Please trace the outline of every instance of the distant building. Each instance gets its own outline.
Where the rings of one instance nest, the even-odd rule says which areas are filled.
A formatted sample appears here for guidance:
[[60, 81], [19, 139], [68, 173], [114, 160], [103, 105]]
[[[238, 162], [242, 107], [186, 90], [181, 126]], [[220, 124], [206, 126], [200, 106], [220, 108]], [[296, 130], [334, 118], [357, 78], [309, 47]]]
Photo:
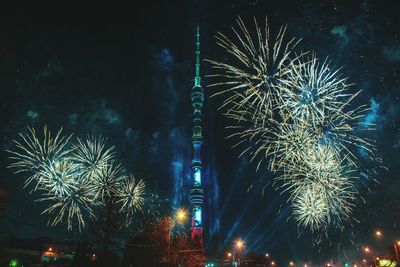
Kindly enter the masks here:
[[12, 238], [10, 239], [6, 239], [0, 240], [0, 266], [9, 266], [11, 262], [16, 266], [29, 265], [27, 266], [51, 263], [61, 263], [67, 266], [73, 261], [75, 253], [72, 244], [69, 244], [62, 242], [53, 241], [47, 238], [29, 239], [18, 239]]

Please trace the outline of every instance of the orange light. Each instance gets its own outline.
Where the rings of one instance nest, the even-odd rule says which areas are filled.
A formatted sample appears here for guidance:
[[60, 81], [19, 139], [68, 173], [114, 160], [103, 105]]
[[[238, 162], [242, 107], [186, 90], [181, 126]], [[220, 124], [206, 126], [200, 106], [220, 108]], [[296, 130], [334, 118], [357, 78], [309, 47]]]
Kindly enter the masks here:
[[176, 213], [176, 218], [178, 222], [182, 224], [183, 223], [187, 220], [188, 216], [188, 212], [184, 209], [180, 208], [182, 209], [178, 209], [178, 211]]
[[275, 264], [274, 260], [273, 262], [272, 260], [271, 265], [274, 266]]
[[376, 230], [375, 234], [377, 237], [381, 237], [382, 236], [382, 232], [380, 230]]
[[369, 247], [365, 247], [364, 250], [365, 252], [369, 253], [371, 250], [370, 251]]
[[242, 249], [243, 248], [245, 244], [243, 243], [245, 242], [240, 239], [237, 239], [235, 242], [235, 247], [238, 249]]
[[304, 264], [304, 267], [308, 267], [308, 265], [306, 264]]
[[294, 262], [290, 261], [289, 264], [290, 266], [294, 266]]
[[376, 256], [376, 260], [379, 260], [381, 258], [377, 257]]
[[52, 246], [51, 248], [50, 246], [48, 249], [49, 252], [52, 252], [53, 250]]
[[400, 247], [400, 241], [397, 241], [397, 245], [399, 245]]
[[228, 252], [227, 255], [229, 257], [233, 256], [232, 255], [232, 253]]

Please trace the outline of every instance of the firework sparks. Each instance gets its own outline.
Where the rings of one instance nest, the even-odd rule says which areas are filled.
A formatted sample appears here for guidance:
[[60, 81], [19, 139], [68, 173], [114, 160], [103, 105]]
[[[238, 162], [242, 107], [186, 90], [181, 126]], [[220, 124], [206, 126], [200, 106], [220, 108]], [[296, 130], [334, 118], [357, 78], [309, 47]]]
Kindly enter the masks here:
[[95, 214], [92, 207], [97, 203], [93, 201], [93, 193], [91, 190], [89, 182], [87, 179], [76, 179], [73, 187], [68, 187], [68, 190], [62, 195], [58, 195], [54, 194], [50, 191], [38, 201], [44, 201], [51, 205], [43, 211], [42, 214], [47, 213], [54, 218], [48, 222], [52, 227], [65, 221], [67, 222], [67, 229], [72, 231], [75, 220], [77, 223], [79, 231], [85, 226], [86, 216], [87, 215], [95, 219]]
[[[223, 34], [219, 32], [216, 37], [218, 45], [224, 49], [228, 55], [232, 57], [238, 64], [234, 65], [227, 63], [212, 60], [208, 60], [212, 66], [218, 73], [207, 77], [219, 78], [223, 80], [209, 85], [212, 87], [224, 88], [213, 95], [222, 95], [230, 92], [230, 96], [223, 102], [222, 107], [228, 106], [228, 114], [245, 111], [250, 106], [263, 112], [263, 117], [272, 118], [272, 112], [276, 98], [276, 85], [291, 71], [287, 67], [292, 60], [290, 58], [292, 50], [298, 43], [294, 38], [285, 43], [285, 38], [286, 27], [282, 27], [275, 39], [271, 39], [267, 19], [265, 23], [264, 31], [255, 18], [254, 21], [256, 34], [256, 38], [253, 38], [241, 18], [237, 19], [238, 28], [232, 28], [239, 43], [236, 44]], [[257, 118], [263, 121], [267, 119]]]
[[118, 193], [118, 189], [124, 176], [125, 171], [121, 164], [116, 163], [114, 160], [108, 163], [106, 168], [102, 169], [99, 174], [95, 175], [91, 181], [90, 185], [92, 190], [95, 194], [94, 199], [99, 199], [101, 203], [106, 199]]
[[75, 189], [77, 181], [80, 177], [80, 174], [76, 166], [71, 160], [67, 159], [63, 159], [60, 161], [54, 162], [51, 164], [45, 164], [42, 168], [38, 174], [38, 189], [44, 191], [48, 194], [54, 195], [58, 197], [64, 197], [68, 195], [72, 191]]
[[126, 213], [126, 224], [130, 224], [132, 220], [132, 215], [137, 212], [142, 210], [144, 203], [145, 186], [145, 182], [142, 180], [136, 183], [134, 176], [130, 176], [128, 177], [124, 177], [122, 181], [121, 180], [121, 185], [118, 189], [117, 195], [118, 199], [117, 203], [121, 204], [120, 212]]
[[16, 151], [9, 151], [13, 163], [9, 166], [16, 169], [16, 173], [23, 172], [28, 172], [31, 176], [26, 180], [25, 184], [35, 181], [34, 191], [38, 190], [41, 194], [37, 201], [48, 203], [49, 207], [44, 210], [41, 214], [48, 214], [51, 218], [48, 223], [52, 226], [65, 222], [69, 231], [77, 224], [80, 231], [86, 225], [85, 219], [96, 219], [96, 211], [103, 209], [109, 204], [121, 205], [120, 213], [125, 213], [126, 217], [125, 227], [129, 225], [133, 214], [141, 210], [144, 203], [144, 195], [145, 183], [141, 180], [136, 183], [133, 177], [127, 177], [121, 164], [116, 162], [114, 147], [106, 147], [106, 139], [99, 137], [89, 137], [85, 139], [77, 138], [77, 144], [70, 144], [71, 136], [62, 137], [62, 129], [53, 137], [48, 129], [44, 127], [42, 136], [37, 135], [33, 128], [28, 128], [28, 135], [19, 134], [23, 141], [14, 141], [17, 147]]
[[19, 135], [21, 139], [20, 141], [14, 140], [17, 149], [14, 151], [7, 150], [11, 155], [10, 160], [11, 158], [14, 162], [9, 165], [10, 168], [14, 168], [16, 173], [24, 172], [32, 174], [25, 182], [25, 186], [34, 181], [38, 182], [41, 176], [39, 174], [43, 171], [45, 166], [51, 165], [59, 161], [69, 154], [70, 150], [68, 147], [68, 143], [73, 135], [66, 137], [62, 136], [62, 127], [53, 138], [52, 134], [46, 125], [43, 129], [43, 135], [39, 136], [33, 128], [28, 127], [28, 133]]
[[106, 148], [106, 139], [99, 137], [90, 136], [92, 137], [88, 137], [84, 140], [77, 138], [77, 145], [75, 145], [72, 154], [73, 159], [77, 167], [82, 170], [84, 176], [90, 178], [99, 174], [106, 168], [108, 167], [109, 162], [115, 159], [115, 151], [114, 147]]
[[330, 225], [341, 226], [341, 222], [349, 220], [354, 205], [356, 192], [355, 185], [356, 169], [360, 168], [359, 161], [360, 148], [370, 159], [376, 159], [374, 145], [367, 139], [358, 135], [361, 130], [371, 130], [373, 125], [366, 125], [362, 119], [368, 109], [363, 105], [355, 105], [354, 100], [361, 92], [352, 93], [346, 78], [342, 77], [338, 69], [331, 68], [327, 60], [320, 62], [315, 55], [307, 56], [303, 54], [296, 55], [293, 50], [297, 43], [294, 38], [284, 44], [285, 28], [281, 28], [275, 40], [271, 40], [266, 22], [264, 34], [255, 20], [257, 38], [253, 38], [240, 18], [238, 18], [238, 29], [232, 28], [239, 43], [236, 44], [220, 32], [217, 36], [217, 44], [225, 49], [232, 63], [228, 63], [209, 60], [216, 73], [210, 77], [222, 79], [210, 85], [221, 89], [213, 95], [224, 95], [224, 100], [220, 107], [226, 109], [223, 114], [235, 124], [227, 126], [234, 132], [228, 136], [240, 139], [235, 146], [244, 147], [242, 154], [249, 153], [252, 160], [258, 159], [257, 170], [265, 161], [271, 170], [279, 174], [274, 183], [285, 192], [289, 193], [293, 206], [293, 215], [299, 227], [326, 231]]
[[346, 157], [338, 158], [336, 149], [328, 145], [319, 145], [315, 147], [310, 147], [298, 155], [300, 158], [296, 164], [289, 164], [285, 167], [284, 174], [277, 179], [284, 181], [281, 187], [290, 194], [290, 200], [292, 200], [293, 210], [293, 216], [298, 225], [304, 228], [308, 228], [312, 231], [325, 230], [331, 225], [340, 227], [342, 221], [348, 221], [353, 208], [356, 192], [354, 185], [355, 178], [352, 166], [348, 161]]
[[314, 54], [310, 59], [304, 57], [296, 59], [295, 66], [291, 67], [286, 79], [282, 79], [279, 85], [282, 102], [281, 109], [285, 109], [293, 120], [299, 120], [306, 124], [318, 127], [320, 123], [329, 118], [334, 114], [338, 113], [343, 114], [343, 110], [359, 93], [353, 94], [349, 93], [348, 87], [351, 86], [346, 83], [347, 78], [342, 78], [339, 74], [339, 69], [334, 70], [330, 68], [326, 59], [321, 65]]

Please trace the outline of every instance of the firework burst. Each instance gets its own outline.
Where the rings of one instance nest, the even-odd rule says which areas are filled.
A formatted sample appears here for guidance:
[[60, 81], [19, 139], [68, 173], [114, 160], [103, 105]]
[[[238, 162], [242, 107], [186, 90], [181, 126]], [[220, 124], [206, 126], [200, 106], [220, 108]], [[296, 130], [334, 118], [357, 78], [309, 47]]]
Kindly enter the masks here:
[[125, 175], [125, 171], [122, 165], [113, 161], [108, 163], [106, 168], [101, 169], [100, 173], [94, 176], [90, 183], [91, 191], [95, 192], [94, 199], [98, 200], [103, 203], [104, 203], [106, 199], [111, 197], [118, 193], [118, 188], [121, 184], [122, 179]]
[[296, 164], [289, 164], [284, 168], [283, 175], [276, 180], [283, 181], [281, 188], [285, 191], [289, 192], [292, 203], [293, 211], [293, 217], [299, 226], [310, 229], [312, 232], [321, 230], [326, 231], [329, 226], [341, 227], [342, 221], [349, 221], [350, 215], [353, 209], [355, 197], [357, 193], [355, 189], [355, 181], [354, 170], [345, 155], [339, 158], [336, 149], [328, 145], [319, 145], [315, 147], [310, 147], [302, 153], [297, 154], [299, 158]]
[[81, 176], [75, 164], [71, 160], [67, 159], [62, 159], [59, 161], [57, 161], [50, 164], [45, 164], [42, 168], [38, 174], [38, 189], [47, 194], [54, 195], [58, 197], [64, 197], [68, 195], [72, 191], [76, 188], [77, 181]]
[[40, 173], [43, 173], [44, 167], [60, 161], [71, 152], [68, 145], [72, 135], [66, 137], [62, 136], [62, 129], [61, 127], [54, 137], [45, 125], [43, 129], [43, 135], [41, 136], [36, 133], [35, 129], [28, 127], [28, 133], [24, 134], [19, 134], [21, 141], [14, 140], [17, 149], [14, 151], [7, 150], [11, 155], [10, 157], [14, 162], [9, 165], [10, 168], [14, 168], [16, 173], [25, 172], [31, 174], [25, 183], [25, 187], [33, 181], [39, 182], [37, 180], [41, 178]]
[[295, 54], [292, 49], [298, 44], [294, 38], [285, 44], [284, 39], [286, 28], [281, 28], [275, 40], [271, 40], [267, 23], [263, 34], [256, 20], [255, 39], [249, 32], [241, 19], [238, 18], [238, 29], [233, 28], [238, 43], [232, 41], [220, 32], [217, 36], [217, 44], [226, 50], [230, 63], [209, 60], [216, 73], [210, 77], [221, 79], [211, 85], [220, 89], [213, 95], [221, 95], [225, 97], [221, 105], [227, 118], [235, 123], [227, 126], [234, 132], [228, 136], [240, 139], [235, 146], [244, 147], [241, 154], [249, 153], [252, 160], [258, 159], [257, 170], [267, 162], [268, 168], [278, 174], [274, 181], [278, 188], [289, 194], [293, 209], [293, 216], [300, 228], [326, 231], [330, 225], [341, 228], [341, 222], [350, 220], [357, 192], [355, 183], [360, 165], [360, 150], [371, 159], [375, 160], [375, 148], [371, 141], [363, 137], [360, 131], [373, 129], [372, 125], [365, 123], [366, 106], [354, 104], [360, 91], [352, 93], [346, 78], [342, 77], [338, 69], [331, 68], [327, 60], [320, 62], [315, 55]]
[[122, 185], [118, 189], [117, 195], [118, 199], [117, 203], [121, 204], [120, 212], [126, 213], [126, 224], [129, 225], [132, 221], [132, 217], [136, 212], [141, 211], [144, 204], [145, 184], [143, 180], [136, 182], [134, 176], [127, 176], [129, 177], [124, 177], [120, 184]]
[[332, 69], [326, 60], [321, 64], [314, 54], [310, 59], [303, 57], [296, 59], [297, 63], [292, 67], [285, 79], [281, 80], [280, 86], [280, 95], [282, 99], [279, 109], [284, 113], [289, 120], [296, 124], [304, 125], [305, 129], [314, 135], [315, 140], [321, 143], [327, 143], [333, 146], [338, 146], [351, 156], [351, 163], [357, 166], [357, 155], [353, 152], [361, 148], [372, 158], [374, 158], [375, 147], [368, 139], [358, 137], [355, 133], [361, 130], [373, 130], [373, 125], [363, 122], [362, 119], [368, 110], [365, 105], [357, 106], [351, 109], [351, 105], [360, 92], [352, 93], [349, 91], [350, 84], [347, 84], [347, 78], [342, 78], [338, 69]]
[[[275, 39], [271, 39], [267, 19], [263, 30], [254, 18], [256, 38], [252, 38], [251, 34], [240, 17], [237, 20], [237, 28], [232, 28], [238, 43], [232, 41], [222, 33], [218, 33], [216, 37], [218, 45], [223, 48], [228, 55], [237, 63], [236, 65], [212, 60], [208, 60], [217, 73], [208, 77], [223, 79], [209, 85], [212, 87], [218, 87], [223, 89], [213, 95], [222, 95], [228, 93], [229, 96], [225, 100], [221, 107], [228, 107], [227, 114], [246, 111], [250, 107], [257, 110], [262, 111], [264, 117], [270, 118], [275, 107], [276, 95], [276, 86], [290, 71], [287, 66], [294, 61], [290, 59], [292, 50], [296, 45], [299, 42], [293, 38], [287, 42], [284, 41], [285, 37], [286, 27], [282, 27]], [[257, 118], [265, 121], [266, 119]]]
[[10, 167], [15, 168], [17, 172], [28, 172], [31, 176], [25, 181], [27, 186], [32, 180], [36, 182], [34, 189], [42, 193], [37, 201], [43, 202], [50, 205], [41, 213], [50, 215], [49, 225], [54, 226], [65, 221], [70, 231], [76, 224], [80, 231], [85, 225], [85, 219], [96, 219], [96, 212], [121, 205], [119, 212], [126, 215], [125, 227], [130, 224], [134, 213], [141, 210], [144, 203], [144, 196], [145, 183], [141, 180], [136, 183], [133, 177], [126, 177], [124, 168], [115, 159], [114, 147], [106, 147], [106, 139], [99, 137], [88, 137], [84, 139], [77, 138], [76, 144], [70, 144], [71, 136], [62, 137], [62, 129], [53, 137], [48, 129], [44, 126], [43, 136], [39, 136], [33, 128], [28, 128], [28, 135], [19, 134], [23, 141], [14, 141], [17, 147], [16, 151], [10, 151], [13, 162]]
[[86, 225], [87, 214], [90, 217], [95, 219], [95, 214], [93, 211], [93, 206], [97, 204], [93, 200], [93, 193], [90, 189], [90, 185], [88, 179], [76, 179], [74, 185], [75, 186], [68, 187], [68, 191], [65, 191], [65, 194], [61, 195], [53, 194], [51, 191], [44, 195], [39, 201], [44, 201], [49, 204], [49, 207], [44, 210], [42, 214], [48, 213], [51, 217], [55, 217], [48, 222], [52, 227], [65, 221], [67, 222], [67, 229], [71, 231], [76, 220], [79, 231]]
[[111, 161], [115, 159], [115, 149], [113, 146], [108, 148], [106, 146], [106, 139], [99, 137], [90, 136], [84, 139], [77, 138], [77, 145], [73, 146], [72, 157], [77, 167], [82, 170], [84, 176], [90, 178], [95, 176], [99, 174], [105, 170], [108, 166]]

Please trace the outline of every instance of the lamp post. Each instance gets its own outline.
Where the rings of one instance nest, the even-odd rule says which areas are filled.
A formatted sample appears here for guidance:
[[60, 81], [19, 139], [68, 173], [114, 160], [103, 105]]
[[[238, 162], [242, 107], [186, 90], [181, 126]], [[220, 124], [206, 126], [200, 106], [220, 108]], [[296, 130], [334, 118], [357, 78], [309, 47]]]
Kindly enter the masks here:
[[394, 247], [397, 261], [397, 265], [399, 265], [400, 263], [399, 253], [398, 250], [398, 246], [400, 246], [400, 241], [395, 241], [397, 242], [392, 242], [394, 243]]
[[237, 261], [236, 262], [237, 251], [239, 251], [243, 249], [245, 245], [243, 241], [241, 239], [237, 239], [234, 243], [233, 251], [232, 262], [232, 266], [240, 266], [240, 258], [239, 256]]
[[364, 247], [364, 252], [369, 253], [371, 253], [372, 258], [374, 266], [375, 267], [376, 267], [376, 264], [375, 257], [372, 251], [369, 247]]

